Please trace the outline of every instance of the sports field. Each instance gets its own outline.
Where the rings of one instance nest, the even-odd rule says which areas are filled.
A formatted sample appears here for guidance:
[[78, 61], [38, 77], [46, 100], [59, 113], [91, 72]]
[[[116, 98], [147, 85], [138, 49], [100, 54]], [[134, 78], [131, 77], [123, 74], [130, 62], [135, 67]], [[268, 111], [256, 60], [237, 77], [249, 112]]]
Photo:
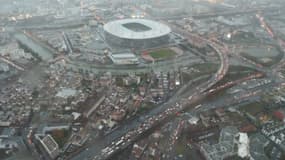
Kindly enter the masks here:
[[162, 49], [156, 50], [149, 52], [149, 54], [152, 58], [157, 59], [165, 59], [170, 58], [176, 55], [176, 54], [173, 50], [166, 48], [167, 49]]

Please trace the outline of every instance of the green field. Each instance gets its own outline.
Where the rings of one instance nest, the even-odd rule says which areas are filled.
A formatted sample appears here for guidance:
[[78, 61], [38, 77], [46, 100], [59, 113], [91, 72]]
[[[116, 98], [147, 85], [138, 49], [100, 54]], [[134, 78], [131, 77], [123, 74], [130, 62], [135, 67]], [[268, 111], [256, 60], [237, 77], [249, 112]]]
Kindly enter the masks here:
[[149, 52], [149, 54], [152, 58], [157, 59], [164, 59], [172, 57], [176, 55], [176, 54], [173, 50], [169, 49], [159, 49], [161, 50], [157, 50]]

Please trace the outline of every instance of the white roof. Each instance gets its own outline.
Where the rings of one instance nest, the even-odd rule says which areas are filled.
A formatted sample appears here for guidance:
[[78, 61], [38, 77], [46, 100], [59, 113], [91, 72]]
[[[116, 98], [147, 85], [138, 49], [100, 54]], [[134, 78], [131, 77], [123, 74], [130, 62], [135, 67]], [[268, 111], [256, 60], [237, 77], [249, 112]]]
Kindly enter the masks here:
[[71, 96], [75, 96], [76, 94], [76, 90], [69, 88], [65, 88], [61, 90], [56, 94], [56, 97], [67, 98]]
[[249, 157], [250, 154], [248, 146], [244, 145], [239, 145], [238, 150], [238, 156], [242, 158]]
[[238, 152], [238, 156], [242, 158], [248, 157], [250, 155], [249, 148], [249, 139], [247, 134], [245, 133], [239, 133], [239, 137]]
[[112, 54], [111, 56], [114, 58], [120, 58], [118, 59], [125, 58], [136, 58], [136, 56], [134, 54], [130, 53], [121, 53], [119, 54]]
[[121, 53], [117, 54], [113, 54], [109, 55], [109, 56], [114, 63], [117, 64], [137, 64], [139, 60], [136, 56], [137, 55], [135, 55], [131, 53]]
[[194, 116], [192, 117], [187, 121], [191, 124], [195, 124], [196, 126], [197, 122], [198, 124], [199, 118]]
[[72, 115], [75, 121], [76, 120], [81, 116], [81, 113], [76, 112], [72, 112]]
[[247, 134], [245, 133], [241, 133], [240, 131], [239, 136], [239, 142], [242, 143], [246, 144], [249, 143], [249, 139]]
[[[172, 31], [171, 30], [167, 25], [157, 22], [151, 20], [141, 19], [124, 19], [122, 20], [118, 20], [110, 22], [104, 25], [104, 30], [110, 34], [111, 34], [117, 37], [125, 39], [149, 39], [161, 37], [166, 35], [170, 33]], [[141, 24], [150, 28], [150, 30], [137, 32], [127, 28], [124, 26], [122, 25], [130, 23], [136, 23]]]

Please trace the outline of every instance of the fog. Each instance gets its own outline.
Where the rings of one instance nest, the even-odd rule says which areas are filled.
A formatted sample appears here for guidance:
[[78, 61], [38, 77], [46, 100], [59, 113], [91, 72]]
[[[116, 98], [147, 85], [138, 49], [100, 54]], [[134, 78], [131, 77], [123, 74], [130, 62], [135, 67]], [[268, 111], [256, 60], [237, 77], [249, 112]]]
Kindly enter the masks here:
[[285, 0], [0, 0], [0, 160], [220, 160], [224, 159], [255, 160], [285, 160], [285, 154], [285, 39]]

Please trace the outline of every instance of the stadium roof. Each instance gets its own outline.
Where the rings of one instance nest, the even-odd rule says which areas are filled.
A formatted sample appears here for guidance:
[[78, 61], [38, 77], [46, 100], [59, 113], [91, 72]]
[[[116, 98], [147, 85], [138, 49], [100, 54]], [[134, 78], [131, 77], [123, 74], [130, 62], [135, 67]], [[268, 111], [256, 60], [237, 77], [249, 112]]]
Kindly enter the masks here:
[[120, 20], [112, 21], [104, 25], [104, 30], [110, 34], [123, 39], [132, 39], [136, 40], [145, 39], [149, 39], [161, 37], [166, 35], [170, 33], [171, 29], [166, 25], [161, 23], [150, 20], [142, 19], [122, 19], [124, 20]]

